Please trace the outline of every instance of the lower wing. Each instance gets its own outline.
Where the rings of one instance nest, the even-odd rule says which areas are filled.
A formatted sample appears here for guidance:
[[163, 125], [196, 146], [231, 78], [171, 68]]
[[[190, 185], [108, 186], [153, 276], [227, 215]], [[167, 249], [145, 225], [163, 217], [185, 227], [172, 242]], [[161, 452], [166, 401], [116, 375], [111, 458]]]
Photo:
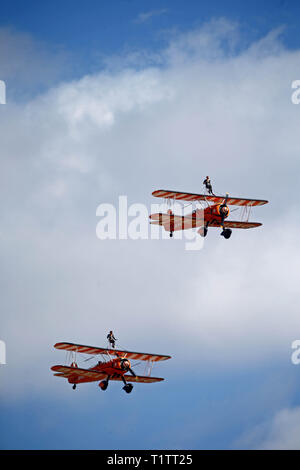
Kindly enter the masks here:
[[[107, 374], [91, 370], [59, 365], [51, 367], [51, 370], [56, 371], [55, 376], [63, 377], [69, 379], [73, 381], [79, 381], [90, 382], [102, 380], [107, 378]], [[152, 377], [148, 376], [140, 376], [124, 375], [124, 377], [127, 382], [132, 382], [149, 383], [158, 382], [164, 380], [163, 378]], [[122, 375], [116, 375], [111, 377], [110, 376], [110, 380], [122, 381]]]
[[[263, 225], [260, 223], [252, 222], [232, 221], [225, 221], [224, 224], [225, 228], [229, 228], [246, 229], [254, 228]], [[218, 222], [210, 222], [209, 225], [209, 227], [220, 227], [220, 223]]]
[[[127, 382], [147, 383], [151, 383], [158, 382], [165, 380], [162, 378], [153, 377], [147, 376], [139, 376], [125, 375], [123, 376]], [[113, 377], [109, 380], [115, 380], [120, 381], [122, 380], [121, 376], [116, 376], [114, 377]]]

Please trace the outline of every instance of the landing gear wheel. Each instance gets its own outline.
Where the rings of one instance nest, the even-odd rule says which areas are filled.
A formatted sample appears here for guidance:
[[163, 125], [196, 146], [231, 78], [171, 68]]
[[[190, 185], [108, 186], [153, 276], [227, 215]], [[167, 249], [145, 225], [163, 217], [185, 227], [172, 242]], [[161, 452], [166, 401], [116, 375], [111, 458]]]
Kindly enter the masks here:
[[76, 388], [76, 384], [73, 384], [73, 387], [72, 387], [74, 391]]
[[208, 228], [204, 226], [205, 227], [201, 227], [201, 228], [198, 233], [199, 233], [201, 237], [206, 237], [208, 232]]
[[108, 380], [104, 380], [99, 383], [99, 388], [100, 386], [101, 390], [105, 391], [107, 389], [108, 385]]
[[133, 385], [128, 383], [129, 384], [127, 384], [123, 387], [123, 391], [124, 389], [126, 393], [131, 393], [132, 389], [133, 389]]
[[223, 236], [224, 236], [225, 239], [229, 239], [232, 233], [232, 230], [230, 229], [224, 229], [221, 234]]
[[173, 232], [170, 232], [170, 237], [173, 237]]

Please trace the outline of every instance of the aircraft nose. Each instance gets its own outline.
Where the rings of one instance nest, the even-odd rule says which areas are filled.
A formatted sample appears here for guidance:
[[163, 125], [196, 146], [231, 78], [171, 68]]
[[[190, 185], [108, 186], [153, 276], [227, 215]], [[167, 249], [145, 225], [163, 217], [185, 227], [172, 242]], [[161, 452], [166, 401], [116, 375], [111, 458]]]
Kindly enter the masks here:
[[126, 370], [128, 370], [130, 367], [130, 363], [128, 359], [123, 359], [121, 364], [123, 369]]

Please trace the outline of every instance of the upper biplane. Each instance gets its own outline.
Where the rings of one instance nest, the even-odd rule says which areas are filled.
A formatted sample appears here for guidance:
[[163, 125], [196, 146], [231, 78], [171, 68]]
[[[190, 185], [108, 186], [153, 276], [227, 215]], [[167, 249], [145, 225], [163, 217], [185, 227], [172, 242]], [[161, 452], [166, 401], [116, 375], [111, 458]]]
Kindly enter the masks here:
[[[72, 361], [70, 366], [58, 365], [51, 367], [51, 370], [55, 371], [55, 376], [67, 378], [68, 382], [73, 385], [74, 391], [77, 384], [89, 382], [100, 381], [99, 386], [102, 390], [106, 390], [110, 380], [122, 381], [124, 385], [123, 389], [128, 393], [132, 392], [133, 386], [130, 382], [149, 383], [158, 382], [165, 379], [151, 376], [151, 371], [154, 362], [166, 360], [172, 356], [135, 352], [116, 349], [101, 348], [97, 347], [68, 343], [57, 343], [53, 346], [57, 349], [66, 350], [70, 353]], [[102, 361], [98, 361], [96, 365], [88, 369], [83, 368], [79, 368], [76, 362], [76, 353], [88, 354], [92, 356], [101, 355]], [[149, 362], [149, 367], [148, 374], [141, 376], [135, 374], [131, 367], [130, 359]]]
[[[218, 227], [222, 228], [221, 234], [226, 239], [230, 238], [233, 228], [248, 229], [263, 225], [257, 222], [249, 222], [249, 218], [252, 207], [260, 206], [269, 202], [266, 200], [238, 198], [234, 197], [224, 196], [187, 193], [165, 190], [156, 190], [151, 194], [155, 197], [167, 199], [170, 205], [174, 201], [178, 201], [182, 202], [186, 205], [197, 203], [201, 203], [201, 208], [196, 209], [186, 215], [175, 215], [170, 208], [166, 214], [162, 213], [157, 213], [149, 215], [151, 224], [162, 225], [166, 231], [170, 231], [170, 237], [172, 237], [174, 231], [189, 229], [199, 227], [198, 233], [204, 237], [207, 235], [208, 227]], [[241, 220], [237, 221], [233, 220], [226, 220], [230, 214], [229, 205], [241, 207]]]

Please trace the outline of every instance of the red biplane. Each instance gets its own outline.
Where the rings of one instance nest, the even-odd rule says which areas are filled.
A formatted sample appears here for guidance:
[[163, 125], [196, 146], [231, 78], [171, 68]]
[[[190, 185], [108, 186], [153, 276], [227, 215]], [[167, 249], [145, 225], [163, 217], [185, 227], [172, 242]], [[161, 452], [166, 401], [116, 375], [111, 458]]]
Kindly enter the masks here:
[[[165, 379], [150, 376], [153, 364], [155, 362], [166, 360], [172, 356], [134, 352], [123, 350], [102, 348], [69, 343], [55, 343], [54, 348], [69, 351], [73, 359], [70, 366], [58, 365], [51, 367], [51, 370], [55, 371], [55, 376], [67, 378], [68, 382], [73, 385], [74, 391], [77, 384], [89, 382], [100, 381], [99, 386], [102, 390], [106, 390], [110, 380], [122, 381], [124, 384], [123, 390], [128, 393], [132, 392], [133, 386], [130, 382], [148, 383], [159, 382]], [[99, 361], [96, 365], [88, 369], [83, 368], [79, 368], [76, 362], [76, 354], [79, 353], [94, 355], [101, 355], [103, 361]], [[144, 361], [148, 361], [150, 365], [147, 375], [139, 376], [135, 374], [131, 367], [130, 359]], [[111, 356], [117, 356], [113, 359]], [[127, 374], [128, 371], [131, 375]]]
[[[207, 235], [208, 227], [222, 227], [221, 235], [226, 239], [230, 238], [233, 228], [247, 229], [257, 227], [263, 225], [260, 223], [248, 221], [250, 213], [252, 207], [260, 206], [269, 202], [266, 200], [250, 199], [231, 197], [227, 194], [223, 196], [187, 193], [165, 190], [156, 190], [151, 194], [156, 197], [167, 199], [170, 204], [173, 201], [179, 201], [185, 204], [191, 204], [199, 202], [202, 206], [200, 209], [196, 209], [186, 215], [175, 215], [171, 209], [167, 210], [167, 214], [161, 213], [150, 214], [150, 223], [163, 226], [165, 230], [170, 232], [170, 237], [172, 237], [174, 231], [189, 229], [199, 227], [198, 233], [204, 237]], [[228, 205], [236, 206], [240, 206], [242, 212], [240, 221], [226, 220], [230, 212]]]

